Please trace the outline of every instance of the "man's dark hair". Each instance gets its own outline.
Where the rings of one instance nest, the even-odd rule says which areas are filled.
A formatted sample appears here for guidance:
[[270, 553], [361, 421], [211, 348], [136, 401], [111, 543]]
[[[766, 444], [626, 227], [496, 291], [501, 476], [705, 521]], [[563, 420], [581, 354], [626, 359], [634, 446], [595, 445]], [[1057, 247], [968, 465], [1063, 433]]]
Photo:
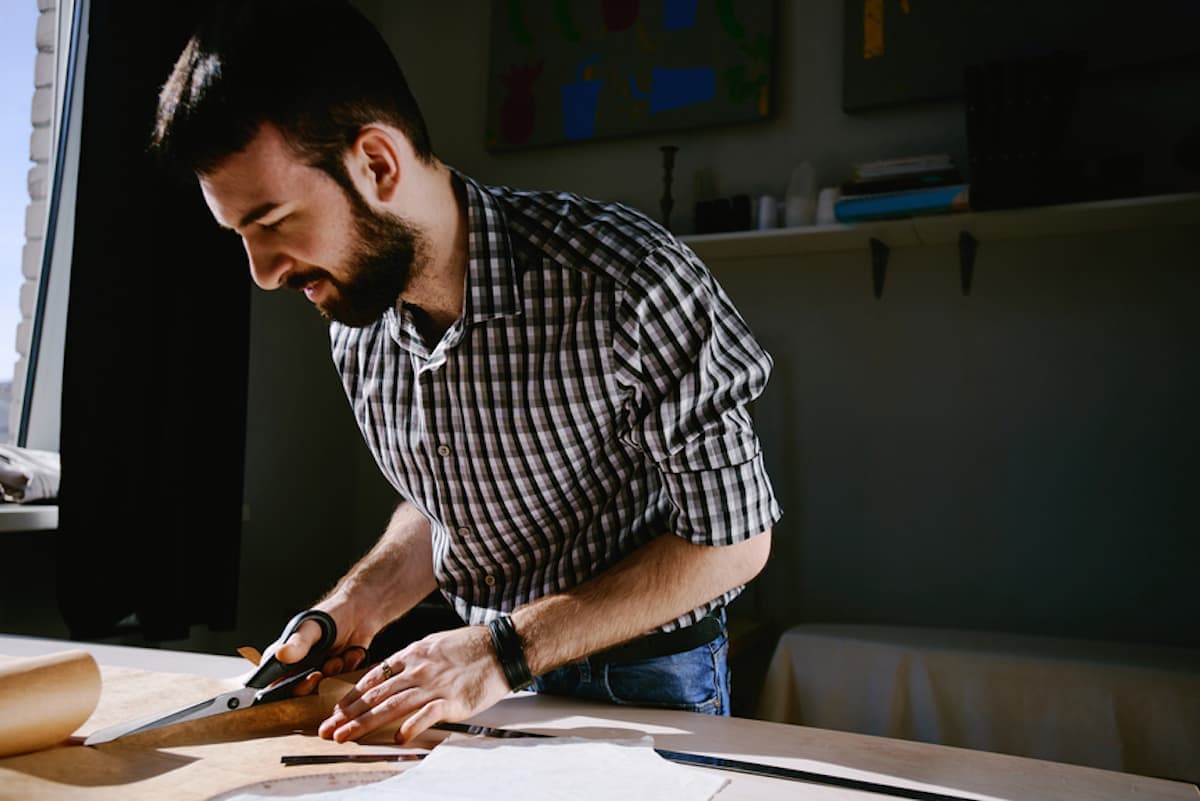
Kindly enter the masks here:
[[405, 133], [418, 157], [427, 163], [434, 158], [423, 117], [394, 55], [375, 27], [346, 0], [226, 0], [217, 4], [212, 15], [198, 27], [181, 53], [160, 94], [150, 148], [168, 164], [202, 176], [217, 168], [227, 157], [246, 148], [264, 122], [275, 124], [298, 156], [333, 176], [347, 191], [353, 191], [341, 159], [366, 124], [387, 123]]

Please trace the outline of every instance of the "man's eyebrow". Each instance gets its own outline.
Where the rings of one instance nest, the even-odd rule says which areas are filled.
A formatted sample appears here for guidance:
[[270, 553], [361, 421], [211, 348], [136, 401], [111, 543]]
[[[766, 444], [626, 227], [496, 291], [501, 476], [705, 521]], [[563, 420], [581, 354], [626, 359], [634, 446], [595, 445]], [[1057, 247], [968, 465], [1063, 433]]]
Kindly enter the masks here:
[[281, 204], [273, 202], [266, 202], [252, 209], [239, 220], [237, 228], [241, 229], [262, 218], [281, 205]]

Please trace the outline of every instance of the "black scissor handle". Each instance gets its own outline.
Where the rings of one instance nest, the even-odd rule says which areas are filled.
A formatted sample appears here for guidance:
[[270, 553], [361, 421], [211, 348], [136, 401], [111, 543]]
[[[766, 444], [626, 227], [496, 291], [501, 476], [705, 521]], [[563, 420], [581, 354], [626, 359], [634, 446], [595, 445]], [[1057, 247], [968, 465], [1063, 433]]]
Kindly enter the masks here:
[[321, 639], [310, 648], [306, 656], [297, 663], [283, 663], [273, 655], [262, 664], [259, 668], [246, 682], [245, 686], [257, 689], [265, 688], [281, 678], [295, 674], [306, 673], [310, 670], [322, 666], [337, 637], [337, 627], [332, 617], [323, 611], [314, 609], [309, 609], [298, 614], [290, 620], [278, 642], [283, 643], [307, 620], [313, 620], [322, 628]]

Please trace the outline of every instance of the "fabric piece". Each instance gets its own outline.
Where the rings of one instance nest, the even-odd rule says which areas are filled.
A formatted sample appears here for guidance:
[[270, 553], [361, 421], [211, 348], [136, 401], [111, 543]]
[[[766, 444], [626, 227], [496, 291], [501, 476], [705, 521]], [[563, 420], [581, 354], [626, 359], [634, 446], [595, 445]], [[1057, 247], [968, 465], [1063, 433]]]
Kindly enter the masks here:
[[[598, 741], [581, 738], [555, 738], [515, 741], [477, 739], [447, 742], [434, 749], [421, 763], [392, 778], [366, 785], [289, 797], [315, 801], [391, 801], [491, 801], [508, 798], [530, 801], [613, 801], [617, 799], [670, 799], [674, 801], [710, 801], [730, 780], [718, 773], [671, 763], [654, 752], [652, 737], [626, 741]], [[279, 797], [247, 793], [229, 797], [228, 801], [254, 801]]]
[[57, 499], [59, 490], [61, 471], [59, 453], [8, 445], [0, 445], [0, 491], [7, 502], [27, 502]]
[[[456, 173], [467, 199], [469, 248], [463, 314], [437, 342], [425, 342], [410, 310], [402, 304], [366, 328], [330, 324], [332, 355], [363, 437], [387, 480], [431, 522], [435, 574], [443, 594], [466, 623], [479, 625], [538, 597], [566, 590], [603, 571], [651, 539], [668, 532], [705, 545], [733, 545], [769, 529], [781, 516], [748, 410], [766, 386], [773, 362], [708, 269], [688, 247], [636, 209], [568, 194], [486, 187]], [[667, 631], [692, 624], [742, 591], [741, 586], [661, 627]]]
[[764, 720], [947, 745], [1141, 774], [1195, 781], [1200, 778], [1200, 650], [981, 632], [904, 627], [809, 624], [792, 628], [781, 637], [764, 682], [757, 717]]

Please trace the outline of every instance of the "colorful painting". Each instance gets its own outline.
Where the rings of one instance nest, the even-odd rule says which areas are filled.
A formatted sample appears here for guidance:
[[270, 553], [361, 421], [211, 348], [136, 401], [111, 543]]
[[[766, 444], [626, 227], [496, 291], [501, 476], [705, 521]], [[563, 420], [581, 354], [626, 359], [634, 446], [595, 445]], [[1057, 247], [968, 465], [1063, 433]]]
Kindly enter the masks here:
[[674, 130], [765, 118], [769, 114], [774, 33], [774, 0], [493, 0], [487, 145], [492, 151], [665, 130]]

